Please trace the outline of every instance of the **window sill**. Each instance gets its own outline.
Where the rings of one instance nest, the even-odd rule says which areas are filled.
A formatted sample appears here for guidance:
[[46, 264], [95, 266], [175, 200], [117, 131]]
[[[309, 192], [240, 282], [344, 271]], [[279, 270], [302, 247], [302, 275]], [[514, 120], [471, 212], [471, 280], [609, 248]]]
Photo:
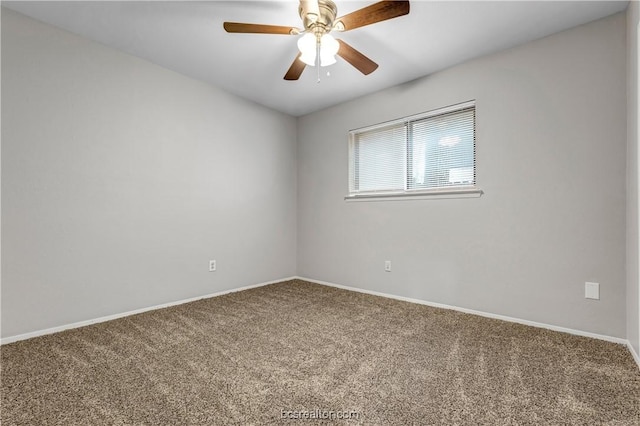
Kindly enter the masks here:
[[479, 198], [483, 193], [482, 189], [475, 188], [464, 188], [427, 191], [423, 191], [392, 193], [374, 193], [349, 195], [344, 197], [345, 201], [352, 202], [375, 201], [388, 201], [411, 200], [455, 199], [462, 198]]

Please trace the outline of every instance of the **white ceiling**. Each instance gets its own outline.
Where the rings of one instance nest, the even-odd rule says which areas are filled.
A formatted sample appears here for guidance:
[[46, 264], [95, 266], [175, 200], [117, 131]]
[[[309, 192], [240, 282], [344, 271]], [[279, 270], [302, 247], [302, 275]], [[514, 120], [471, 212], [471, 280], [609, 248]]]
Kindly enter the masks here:
[[[301, 27], [297, 0], [282, 1], [130, 2], [9, 2], [3, 1], [2, 5], [24, 14], [150, 61], [188, 76], [213, 84], [237, 95], [292, 115], [299, 116], [385, 88], [412, 80], [476, 57], [507, 48], [625, 10], [629, 1], [496, 1], [412, 1], [409, 15], [342, 33], [339, 37], [368, 56], [381, 66], [366, 77], [341, 59], [333, 66], [322, 68], [321, 83], [317, 83], [316, 68], [307, 67], [298, 81], [284, 81], [283, 77], [297, 53], [296, 36], [280, 35], [229, 34], [221, 26], [225, 20]], [[339, 17], [375, 1], [337, 1]]]

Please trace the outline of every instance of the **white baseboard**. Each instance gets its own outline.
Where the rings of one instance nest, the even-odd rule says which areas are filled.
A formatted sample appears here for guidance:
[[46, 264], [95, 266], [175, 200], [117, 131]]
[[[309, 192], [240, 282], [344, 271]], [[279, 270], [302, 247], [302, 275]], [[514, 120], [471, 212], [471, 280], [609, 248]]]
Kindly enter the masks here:
[[[319, 284], [343, 289], [367, 294], [389, 298], [433, 307], [442, 308], [509, 322], [515, 323], [567, 333], [575, 335], [597, 339], [625, 345], [631, 347], [630, 343], [626, 339], [583, 331], [527, 320], [465, 308], [401, 296], [400, 296], [337, 284], [304, 277], [296, 277], [297, 279]], [[638, 361], [637, 354], [632, 351], [634, 358]], [[640, 362], [638, 364], [640, 368]]]
[[218, 296], [264, 286], [290, 280], [297, 279], [332, 287], [378, 296], [429, 306], [457, 311], [510, 322], [586, 337], [598, 339], [620, 344], [626, 345], [640, 369], [640, 356], [634, 349], [629, 341], [625, 339], [578, 330], [501, 315], [460, 307], [374, 291], [298, 276], [293, 276], [276, 280], [250, 285], [209, 294], [134, 310], [64, 325], [8, 337], [0, 339], [1, 345], [45, 335], [108, 321], [150, 311], [169, 307]]
[[635, 350], [629, 341], [627, 341], [627, 346], [638, 366], [640, 369], [640, 356]]
[[55, 333], [70, 329], [82, 327], [108, 321], [133, 315], [149, 311], [160, 309], [204, 299], [215, 297], [227, 294], [264, 286], [290, 280], [296, 279], [298, 277], [289, 277], [272, 281], [255, 284], [204, 295], [181, 300], [143, 308], [116, 314], [101, 317], [46, 329], [8, 337], [0, 339], [0, 345], [2, 345], [18, 341]]

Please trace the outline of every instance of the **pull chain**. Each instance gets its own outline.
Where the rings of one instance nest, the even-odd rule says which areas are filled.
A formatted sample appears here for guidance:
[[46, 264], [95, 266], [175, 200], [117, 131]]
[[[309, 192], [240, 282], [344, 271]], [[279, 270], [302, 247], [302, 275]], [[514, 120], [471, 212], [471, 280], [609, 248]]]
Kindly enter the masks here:
[[316, 48], [316, 53], [317, 73], [317, 82], [319, 85], [320, 81], [320, 65], [321, 67], [320, 59], [321, 43], [321, 39], [319, 35], [316, 36], [317, 39]]

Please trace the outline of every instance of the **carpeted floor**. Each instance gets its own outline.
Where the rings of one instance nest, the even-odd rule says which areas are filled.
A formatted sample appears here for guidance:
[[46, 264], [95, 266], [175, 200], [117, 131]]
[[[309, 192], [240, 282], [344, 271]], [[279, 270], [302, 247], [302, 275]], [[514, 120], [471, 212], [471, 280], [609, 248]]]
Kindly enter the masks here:
[[352, 416], [351, 420], [328, 421], [337, 424], [535, 425], [586, 424], [640, 425], [640, 371], [626, 348], [616, 344], [297, 281], [290, 281], [124, 318], [118, 320], [1, 346], [2, 385], [2, 425], [71, 425], [132, 424], [141, 425], [320, 424], [329, 420], [293, 420], [295, 416], [323, 417]]

